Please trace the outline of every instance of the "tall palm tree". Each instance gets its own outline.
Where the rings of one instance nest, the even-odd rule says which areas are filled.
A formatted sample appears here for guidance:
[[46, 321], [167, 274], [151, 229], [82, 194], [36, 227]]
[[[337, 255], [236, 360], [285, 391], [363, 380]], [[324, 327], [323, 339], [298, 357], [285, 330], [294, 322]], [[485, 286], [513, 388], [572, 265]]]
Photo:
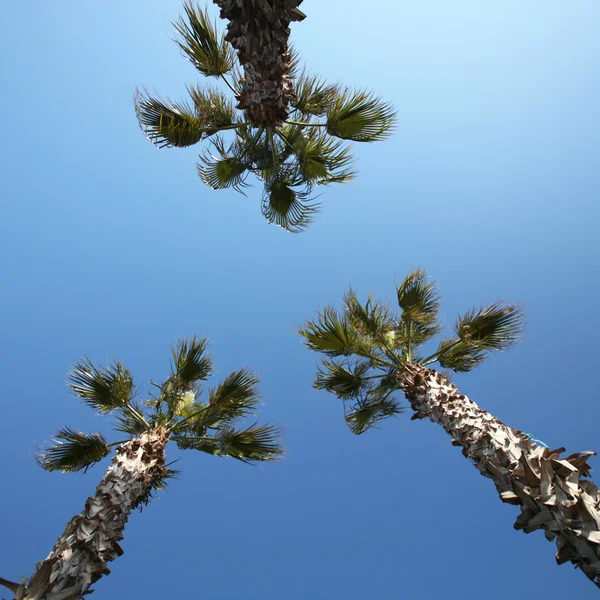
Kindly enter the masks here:
[[[150, 141], [158, 147], [186, 147], [208, 139], [208, 146], [200, 156], [198, 174], [204, 183], [214, 189], [232, 188], [242, 194], [251, 173], [265, 184], [260, 209], [267, 220], [293, 232], [300, 232], [310, 224], [319, 206], [310, 196], [316, 186], [347, 182], [355, 176], [349, 142], [371, 142], [386, 139], [394, 128], [395, 112], [392, 106], [369, 92], [327, 83], [315, 76], [299, 70], [297, 58], [292, 58], [286, 70], [283, 97], [277, 92], [271, 99], [271, 87], [260, 93], [254, 90], [266, 83], [258, 78], [242, 78], [232, 45], [218, 31], [206, 12], [186, 1], [184, 5], [185, 14], [175, 25], [178, 46], [201, 74], [221, 81], [233, 96], [216, 87], [188, 86], [189, 101], [174, 102], [137, 90], [135, 105], [140, 126]], [[291, 114], [279, 105], [284, 97], [290, 97]], [[242, 52], [241, 59], [247, 70], [251, 68]], [[253, 20], [244, 26], [253, 27]]]
[[46, 470], [68, 472], [85, 471], [114, 451], [112, 463], [92, 496], [87, 499], [83, 511], [71, 520], [46, 559], [38, 564], [35, 572], [28, 582], [14, 583], [0, 578], [0, 583], [13, 591], [16, 600], [76, 600], [91, 592], [90, 587], [102, 576], [110, 573], [107, 564], [123, 553], [119, 544], [130, 513], [136, 508], [147, 504], [156, 490], [164, 489], [167, 479], [177, 474], [165, 461], [166, 446], [171, 440], [181, 449], [196, 450], [217, 456], [228, 456], [247, 463], [278, 459], [282, 452], [279, 427], [255, 424], [239, 429], [238, 421], [256, 412], [259, 398], [257, 387], [259, 379], [253, 372], [245, 368], [232, 372], [220, 383], [202, 393], [201, 385], [212, 373], [212, 360], [206, 353], [206, 339], [193, 337], [179, 341], [172, 349], [172, 365], [169, 377], [161, 384], [153, 384], [157, 391], [145, 402], [136, 401], [132, 374], [118, 362], [106, 368], [98, 368], [86, 359], [74, 365], [70, 375], [70, 386], [74, 394], [99, 413], [115, 415], [114, 428], [125, 435], [124, 439], [110, 443], [99, 433], [85, 433], [66, 427], [57, 432], [55, 442], [39, 454], [38, 462]]
[[353, 433], [361, 434], [385, 418], [399, 414], [403, 409], [395, 393], [401, 391], [414, 412], [412, 419], [428, 418], [442, 426], [452, 439], [452, 444], [461, 447], [464, 456], [472, 460], [482, 475], [493, 480], [503, 502], [519, 506], [521, 510], [514, 527], [528, 533], [541, 528], [549, 541], [555, 540], [558, 548], [556, 559], [561, 564], [570, 560], [600, 587], [600, 495], [596, 486], [588, 479], [590, 468], [586, 463], [592, 452], [582, 452], [563, 457], [564, 448], [550, 450], [527, 434], [506, 425], [459, 392], [447, 374], [429, 367], [436, 362], [444, 369], [464, 373], [475, 368], [493, 351], [502, 351], [518, 341], [523, 325], [523, 313], [518, 305], [499, 303], [469, 311], [457, 319], [453, 337], [443, 339], [431, 354], [424, 356], [418, 350], [440, 332], [438, 294], [424, 271], [418, 270], [409, 274], [396, 290], [401, 315], [396, 315], [390, 307], [370, 297], [362, 304], [352, 289], [343, 296], [344, 309], [325, 308], [315, 321], [308, 321], [299, 331], [309, 349], [321, 353], [323, 358], [315, 379], [315, 388], [330, 391], [344, 402], [346, 422]]

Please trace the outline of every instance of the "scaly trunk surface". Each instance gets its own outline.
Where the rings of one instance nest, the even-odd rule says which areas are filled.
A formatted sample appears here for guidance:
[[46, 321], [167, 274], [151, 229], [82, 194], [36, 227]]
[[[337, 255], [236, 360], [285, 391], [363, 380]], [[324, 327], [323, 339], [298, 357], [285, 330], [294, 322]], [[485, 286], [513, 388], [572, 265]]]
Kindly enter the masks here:
[[412, 407], [416, 411], [412, 419], [429, 417], [431, 421], [440, 424], [451, 437], [453, 445], [461, 446], [464, 456], [472, 460], [483, 475], [493, 480], [503, 502], [520, 506], [521, 512], [514, 527], [528, 533], [540, 529], [544, 530], [547, 540], [555, 540], [558, 548], [556, 559], [559, 565], [569, 560], [583, 571], [600, 588], [600, 494], [593, 482], [584, 478], [589, 476], [590, 469], [586, 462], [594, 452], [575, 453], [565, 458], [559, 456], [565, 449], [550, 450], [533, 442], [527, 434], [507, 426], [460, 393], [454, 385], [436, 371], [415, 365], [408, 365], [397, 374], [398, 381]]
[[238, 97], [238, 108], [245, 111], [248, 120], [258, 127], [274, 127], [287, 120], [289, 113], [289, 103], [292, 96], [292, 84], [290, 78], [291, 57], [288, 46], [289, 28], [290, 22], [300, 20], [305, 17], [297, 9], [303, 0], [213, 0], [221, 8], [220, 17], [229, 21], [226, 38], [237, 52], [239, 61], [244, 70], [245, 77], [242, 81], [242, 90]]
[[36, 571], [27, 584], [21, 585], [15, 595], [15, 600], [75, 600], [81, 598], [100, 577], [111, 572], [106, 565], [124, 552], [118, 543], [123, 537], [123, 531], [131, 511], [148, 499], [153, 480], [164, 469], [164, 455], [169, 433], [160, 428], [145, 433], [116, 448], [116, 455], [111, 466], [98, 486], [94, 495], [88, 498], [83, 511], [71, 520], [46, 559], [37, 564]]

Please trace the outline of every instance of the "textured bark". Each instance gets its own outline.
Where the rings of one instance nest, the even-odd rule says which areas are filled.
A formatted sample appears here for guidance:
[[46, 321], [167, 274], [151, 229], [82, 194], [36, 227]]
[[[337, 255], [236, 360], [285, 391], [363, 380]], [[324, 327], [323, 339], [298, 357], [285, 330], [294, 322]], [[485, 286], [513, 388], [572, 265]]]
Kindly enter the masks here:
[[101, 576], [111, 573], [106, 564], [124, 553], [118, 543], [123, 537], [123, 531], [131, 511], [148, 499], [153, 480], [164, 469], [164, 457], [168, 434], [164, 429], [155, 429], [118, 447], [111, 466], [91, 497], [87, 500], [83, 511], [71, 520], [46, 559], [37, 564], [36, 571], [27, 584], [20, 587], [15, 596], [15, 600], [75, 600], [82, 597]]
[[472, 460], [483, 475], [493, 479], [502, 501], [520, 506], [521, 512], [514, 527], [528, 533], [538, 529], [544, 530], [547, 539], [556, 541], [558, 549], [556, 559], [559, 565], [569, 560], [583, 571], [600, 588], [600, 496], [597, 487], [588, 478], [590, 469], [586, 462], [594, 452], [575, 453], [565, 458], [560, 456], [564, 449], [551, 450], [534, 443], [527, 434], [507, 426], [458, 392], [457, 388], [435, 370], [409, 364], [396, 377], [415, 413], [412, 418], [427, 418], [441, 425], [451, 437], [453, 445], [461, 446], [464, 456]]
[[240, 64], [244, 70], [241, 93], [237, 96], [239, 109], [244, 110], [247, 117], [255, 126], [273, 127], [287, 120], [289, 113], [289, 103], [292, 96], [292, 85], [289, 74], [291, 57], [288, 49], [289, 28], [290, 22], [300, 20], [304, 17], [297, 8], [303, 0], [213, 0], [221, 8], [220, 17], [229, 21], [226, 38], [237, 51]]

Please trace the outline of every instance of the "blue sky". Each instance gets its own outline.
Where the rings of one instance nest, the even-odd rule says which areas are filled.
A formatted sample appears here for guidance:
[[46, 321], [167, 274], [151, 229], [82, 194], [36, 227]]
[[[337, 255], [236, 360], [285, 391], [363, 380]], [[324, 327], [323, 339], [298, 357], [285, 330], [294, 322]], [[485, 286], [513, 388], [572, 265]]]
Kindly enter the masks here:
[[266, 223], [259, 211], [260, 187], [246, 197], [205, 188], [194, 172], [198, 149], [157, 151], [140, 133], [131, 104], [136, 84], [177, 99], [197, 77], [171, 40], [179, 0], [88, 3], [20, 1], [4, 6], [5, 27], [0, 43], [3, 79], [2, 216], [0, 223], [0, 272], [3, 280], [0, 375], [2, 380], [1, 454], [3, 471], [0, 576], [15, 580], [31, 573], [103, 475], [102, 465], [81, 476], [45, 473], [36, 466], [32, 452], [63, 425], [107, 432], [108, 423], [74, 401], [65, 385], [68, 365], [84, 354], [102, 365], [115, 356], [132, 370], [141, 389], [168, 373], [169, 345], [185, 333], [209, 336], [219, 377], [246, 364], [262, 375], [262, 418], [285, 426], [288, 455], [282, 462], [254, 467], [188, 452], [180, 463], [182, 478], [126, 526], [123, 556], [111, 565], [113, 573], [96, 584], [96, 598], [136, 596], [150, 600], [179, 595], [213, 598], [460, 598], [475, 594], [486, 598], [592, 596], [594, 588], [580, 572], [554, 563], [554, 547], [538, 532], [527, 536], [511, 528], [518, 510], [500, 503], [491, 482], [482, 478], [436, 425], [404, 416], [358, 438], [348, 432], [336, 399], [311, 388], [317, 357], [304, 349], [294, 329], [326, 304], [337, 303], [348, 286], [392, 300], [395, 285], [411, 268], [425, 267], [443, 294], [443, 316], [450, 325], [458, 313], [500, 298], [525, 304], [528, 323], [526, 341], [455, 381], [464, 393], [504, 421], [568, 451], [598, 449], [599, 392], [593, 376], [600, 320], [598, 293], [600, 158], [598, 0], [458, 1], [303, 2], [307, 20], [293, 26], [292, 39], [311, 69], [334, 81], [370, 88], [397, 105], [400, 125], [389, 142], [357, 147], [360, 175], [353, 183], [325, 191], [322, 213], [310, 231], [296, 237]]

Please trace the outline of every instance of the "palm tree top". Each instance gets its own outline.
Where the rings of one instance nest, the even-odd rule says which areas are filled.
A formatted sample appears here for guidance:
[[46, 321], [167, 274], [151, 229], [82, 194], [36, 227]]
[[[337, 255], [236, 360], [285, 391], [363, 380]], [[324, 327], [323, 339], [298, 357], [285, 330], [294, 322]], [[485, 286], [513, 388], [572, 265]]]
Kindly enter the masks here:
[[[110, 454], [110, 450], [147, 431], [161, 429], [179, 448], [196, 450], [217, 456], [230, 457], [248, 463], [276, 460], [282, 456], [281, 429], [275, 426], [255, 423], [245, 427], [240, 426], [241, 421], [256, 414], [260, 400], [258, 386], [259, 378], [251, 369], [243, 368], [232, 372], [215, 386], [203, 388], [213, 369], [213, 363], [207, 352], [207, 339], [195, 337], [181, 339], [172, 348], [172, 362], [169, 377], [161, 384], [151, 383], [155, 391], [145, 400], [138, 400], [131, 372], [117, 361], [105, 368], [99, 368], [86, 358], [73, 365], [69, 377], [69, 385], [73, 394], [99, 413], [112, 416], [114, 429], [122, 434], [120, 440], [110, 443], [99, 433], [86, 433], [67, 427], [56, 432], [54, 441], [37, 455], [39, 465], [50, 471], [75, 472], [87, 469]], [[176, 470], [169, 469], [155, 482], [154, 489], [162, 489], [167, 478], [176, 475]]]
[[203, 183], [215, 190], [230, 188], [243, 193], [252, 174], [264, 183], [261, 210], [267, 220], [291, 232], [302, 232], [313, 220], [319, 205], [311, 199], [315, 187], [347, 182], [355, 178], [350, 142], [378, 142], [389, 137], [395, 127], [396, 111], [392, 106], [371, 92], [328, 83], [300, 68], [298, 56], [292, 49], [289, 54], [290, 111], [270, 122], [254, 118], [243, 102], [243, 91], [247, 82], [241, 74], [239, 61], [226, 35], [219, 34], [207, 11], [186, 1], [183, 16], [175, 23], [176, 41], [185, 56], [203, 77], [212, 78], [225, 87], [188, 85], [188, 100], [176, 102], [153, 95], [141, 88], [135, 95], [135, 106], [140, 126], [150, 141], [158, 147], [187, 147], [206, 141], [198, 166], [198, 173]]
[[403, 408], [394, 393], [400, 388], [396, 374], [407, 364], [430, 365], [437, 363], [448, 372], [469, 372], [480, 364], [494, 351], [503, 351], [518, 341], [524, 326], [523, 310], [519, 305], [500, 302], [471, 310], [457, 318], [453, 336], [442, 339], [434, 351], [422, 357], [421, 351], [442, 329], [439, 318], [440, 298], [434, 283], [428, 281], [427, 273], [423, 270], [416, 270], [408, 274], [396, 288], [397, 303], [401, 312], [397, 315], [391, 307], [369, 296], [365, 303], [360, 302], [352, 288], [343, 297], [343, 310], [327, 307], [312, 321], [307, 321], [299, 330], [307, 347], [323, 356], [314, 384], [315, 388], [331, 392], [343, 401], [347, 423], [354, 433], [359, 435], [383, 419], [401, 413]]

